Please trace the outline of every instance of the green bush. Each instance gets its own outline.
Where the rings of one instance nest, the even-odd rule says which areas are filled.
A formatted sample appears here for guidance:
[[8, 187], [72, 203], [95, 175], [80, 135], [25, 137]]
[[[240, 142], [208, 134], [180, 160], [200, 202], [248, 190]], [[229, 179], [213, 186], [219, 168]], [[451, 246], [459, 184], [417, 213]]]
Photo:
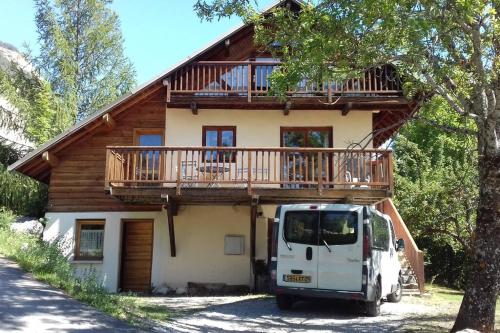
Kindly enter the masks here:
[[15, 217], [13, 213], [9, 210], [3, 207], [0, 207], [0, 230], [4, 229], [8, 229], [11, 223], [14, 221]]
[[[61, 251], [65, 247], [64, 242], [60, 239], [50, 243], [44, 241], [35, 236], [13, 232], [9, 228], [1, 227], [0, 232], [0, 253], [16, 261], [25, 270], [31, 273], [38, 279], [48, 283], [53, 286], [64, 290], [69, 295], [76, 299], [95, 307], [117, 318], [135, 321], [134, 310], [137, 305], [133, 299], [109, 293], [104, 289], [94, 271], [89, 271], [83, 279], [75, 276], [73, 268]], [[12, 221], [13, 214], [3, 209], [0, 213], [0, 225], [5, 226]]]

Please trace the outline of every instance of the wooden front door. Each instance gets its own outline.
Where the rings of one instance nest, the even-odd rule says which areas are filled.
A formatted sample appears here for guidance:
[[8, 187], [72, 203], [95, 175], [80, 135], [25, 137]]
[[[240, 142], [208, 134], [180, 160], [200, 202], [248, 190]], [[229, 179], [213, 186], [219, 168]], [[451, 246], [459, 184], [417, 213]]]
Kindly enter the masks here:
[[153, 243], [153, 220], [123, 220], [122, 239], [121, 274], [121, 291], [149, 292], [151, 285], [151, 271]]

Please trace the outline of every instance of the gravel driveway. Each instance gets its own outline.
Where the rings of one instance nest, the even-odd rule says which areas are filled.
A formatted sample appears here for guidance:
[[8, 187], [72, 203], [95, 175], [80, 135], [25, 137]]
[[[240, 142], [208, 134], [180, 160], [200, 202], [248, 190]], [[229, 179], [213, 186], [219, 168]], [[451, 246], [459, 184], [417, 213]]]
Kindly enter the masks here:
[[[432, 313], [432, 309], [428, 306], [421, 304], [413, 304], [410, 297], [398, 304], [386, 303], [382, 304], [382, 315], [376, 318], [366, 317], [359, 314], [360, 309], [356, 305], [344, 302], [298, 302], [291, 311], [280, 311], [276, 306], [273, 298], [249, 296], [251, 298], [241, 297], [181, 297], [150, 299], [154, 304], [162, 304], [171, 309], [175, 309], [182, 312], [188, 309], [197, 309], [208, 306], [205, 310], [180, 316], [168, 323], [156, 328], [156, 332], [304, 332], [407, 332], [412, 323], [419, 323], [418, 328], [422, 329], [421, 321], [432, 321], [432, 317], [441, 315]], [[434, 331], [432, 325], [427, 328], [430, 333]]]

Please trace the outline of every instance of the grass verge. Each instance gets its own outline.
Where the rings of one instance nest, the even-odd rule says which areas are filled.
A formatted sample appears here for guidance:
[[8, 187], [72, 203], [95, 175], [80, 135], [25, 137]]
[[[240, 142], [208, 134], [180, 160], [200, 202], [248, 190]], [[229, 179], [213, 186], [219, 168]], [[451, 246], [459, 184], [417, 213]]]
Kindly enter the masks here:
[[123, 295], [108, 293], [94, 274], [89, 274], [84, 278], [75, 277], [73, 268], [61, 251], [61, 242], [57, 241], [50, 243], [44, 241], [35, 236], [11, 231], [9, 226], [15, 217], [8, 211], [0, 210], [0, 254], [5, 256], [15, 261], [26, 271], [30, 273], [37, 279], [47, 283], [54, 287], [64, 290], [71, 297], [96, 308], [114, 317], [142, 327], [147, 327], [151, 325], [151, 320], [168, 320], [170, 315], [164, 308], [137, 301], [133, 294]]
[[[421, 296], [407, 296], [403, 297], [403, 302], [419, 305], [423, 305], [430, 308], [429, 314], [422, 315], [417, 318], [409, 317], [406, 321], [405, 330], [409, 332], [449, 332], [454, 322], [463, 298], [463, 291], [448, 288], [436, 285], [426, 284], [426, 293]], [[495, 328], [500, 327], [500, 297], [497, 302], [495, 317]]]

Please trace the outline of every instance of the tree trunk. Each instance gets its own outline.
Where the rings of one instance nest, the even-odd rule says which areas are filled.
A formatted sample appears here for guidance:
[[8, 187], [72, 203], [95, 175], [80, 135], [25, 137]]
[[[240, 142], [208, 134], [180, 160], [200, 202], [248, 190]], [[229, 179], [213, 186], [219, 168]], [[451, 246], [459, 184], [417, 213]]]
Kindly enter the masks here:
[[[494, 332], [494, 327], [496, 302], [500, 285], [500, 175], [500, 156], [497, 151], [492, 154], [488, 154], [489, 149], [479, 149], [479, 154], [484, 153], [479, 158], [479, 183], [480, 189], [477, 215], [475, 236], [473, 240], [473, 261], [469, 276], [468, 283], [462, 303], [452, 331], [456, 332], [468, 328], [478, 330], [482, 332]], [[481, 143], [485, 138], [479, 138], [479, 146], [485, 148]]]

